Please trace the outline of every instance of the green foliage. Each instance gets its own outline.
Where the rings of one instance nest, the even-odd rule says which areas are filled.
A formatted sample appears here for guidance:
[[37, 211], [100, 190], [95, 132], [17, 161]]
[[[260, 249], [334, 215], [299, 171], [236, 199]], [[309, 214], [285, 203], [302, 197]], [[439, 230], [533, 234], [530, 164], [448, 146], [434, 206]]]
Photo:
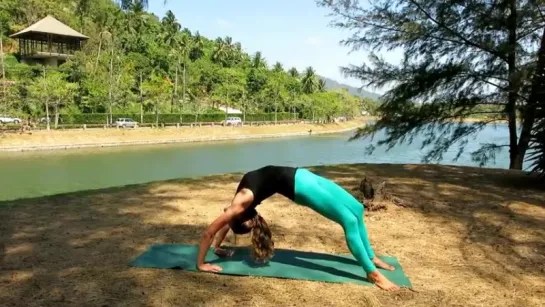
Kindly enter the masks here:
[[[371, 50], [370, 65], [343, 67], [345, 75], [361, 79], [365, 85], [381, 87], [392, 84], [391, 89], [383, 96], [381, 105], [375, 110], [380, 117], [376, 123], [360, 130], [355, 138], [369, 137], [382, 130], [387, 136], [379, 145], [393, 146], [398, 143], [412, 140], [418, 134], [426, 136], [422, 147], [431, 147], [424, 158], [424, 162], [439, 161], [444, 153], [455, 144], [461, 144], [458, 157], [463, 152], [468, 136], [476, 133], [488, 123], [500, 120], [507, 120], [509, 128], [509, 144], [484, 144], [482, 148], [473, 153], [473, 158], [483, 165], [503, 147], [509, 147], [510, 169], [521, 169], [529, 144], [536, 117], [536, 109], [545, 102], [541, 101], [545, 66], [544, 1], [484, 1], [386, 0], [376, 1], [368, 8], [362, 8], [357, 1], [343, 0], [317, 0], [318, 5], [329, 8], [334, 18], [333, 24], [337, 27], [350, 30], [354, 34], [342, 42], [354, 50], [363, 49]], [[398, 49], [403, 50], [403, 60], [397, 65], [387, 62], [376, 53], [385, 50]], [[461, 120], [468, 117], [481, 117], [481, 121], [472, 124], [462, 123]], [[519, 134], [517, 124], [521, 127]]]
[[[134, 118], [157, 123], [163, 121], [176, 122], [181, 118], [184, 122], [188, 113], [192, 113], [194, 118], [212, 113], [226, 115], [220, 111], [221, 107], [239, 108], [245, 111], [247, 120], [261, 117], [255, 114], [272, 113], [270, 119], [292, 118], [298, 114], [310, 114], [314, 104], [319, 105], [316, 110], [337, 110], [344, 99], [337, 95], [323, 93], [327, 98], [312, 94], [325, 90], [316, 77], [313, 69], [309, 67], [302, 78], [294, 67], [288, 71], [278, 62], [270, 69], [260, 51], [250, 55], [243, 51], [241, 44], [228, 37], [209, 39], [183, 27], [184, 20], [178, 20], [171, 10], [160, 18], [146, 11], [147, 1], [75, 0], [28, 0], [24, 1], [0, 0], [0, 30], [6, 35], [19, 31], [49, 14], [89, 37], [82, 50], [57, 68], [48, 67], [44, 80], [42, 65], [28, 65], [19, 63], [17, 52], [10, 54], [6, 57], [6, 75], [9, 80], [18, 81], [6, 92], [4, 101], [9, 97], [9, 112], [34, 116], [44, 116], [45, 111], [62, 116], [65, 123], [80, 124], [82, 120], [89, 120], [88, 124], [110, 122], [120, 114], [130, 114]], [[17, 51], [17, 41], [5, 39], [8, 51]], [[317, 119], [339, 113], [331, 111], [322, 111], [314, 113]], [[343, 115], [355, 115], [360, 111], [350, 108], [339, 108], [353, 113]]]

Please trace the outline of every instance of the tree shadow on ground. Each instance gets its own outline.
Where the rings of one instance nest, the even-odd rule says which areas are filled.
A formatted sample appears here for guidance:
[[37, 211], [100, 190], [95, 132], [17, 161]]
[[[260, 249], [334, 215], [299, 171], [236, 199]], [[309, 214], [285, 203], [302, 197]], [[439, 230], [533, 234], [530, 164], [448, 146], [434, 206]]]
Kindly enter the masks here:
[[[226, 201], [231, 199], [234, 191], [230, 185], [239, 182], [235, 175], [226, 175], [212, 181], [210, 177], [199, 180], [179, 180], [73, 193], [23, 200], [0, 202], [0, 301], [7, 306], [229, 306], [237, 304], [284, 305], [302, 298], [314, 306], [329, 296], [317, 296], [290, 280], [284, 281], [284, 285], [272, 284], [266, 279], [242, 278], [172, 270], [145, 269], [129, 267], [129, 262], [155, 243], [174, 243], [197, 244], [204, 229], [221, 211]], [[277, 230], [284, 232], [290, 231], [279, 226]], [[220, 191], [210, 189], [220, 186]]]
[[[544, 256], [545, 252], [545, 226], [545, 187], [536, 177], [515, 171], [434, 165], [423, 165], [359, 164], [357, 165], [342, 165], [331, 167], [315, 167], [310, 169], [337, 182], [348, 190], [356, 186], [364, 176], [373, 179], [375, 184], [387, 179], [390, 191], [412, 204], [413, 208], [402, 210], [412, 210], [425, 215], [430, 223], [438, 225], [454, 225], [460, 231], [458, 249], [466, 266], [488, 281], [508, 286], [514, 279], [522, 282], [521, 275], [545, 278]], [[441, 240], [442, 235], [438, 228], [437, 239]]]
[[[166, 271], [132, 269], [127, 267], [129, 261], [152, 244], [181, 242], [196, 244], [209, 219], [190, 209], [184, 210], [185, 206], [179, 206], [180, 202], [189, 202], [190, 195], [173, 191], [158, 185], [137, 185], [128, 187], [73, 193], [48, 197], [0, 203], [0, 260], [0, 301], [7, 306], [117, 306], [121, 305], [134, 306], [162, 305], [159, 301], [166, 298], [167, 294], [156, 295], [149, 292], [155, 280]], [[172, 282], [180, 282], [184, 289], [196, 289], [205, 285], [220, 283], [214, 287], [222, 287], [221, 280], [209, 275], [183, 279], [171, 272], [166, 272]], [[184, 295], [174, 300], [188, 306], [195, 302], [206, 303], [214, 300], [202, 291], [182, 291]], [[193, 206], [200, 206], [210, 200], [203, 199]]]
[[[176, 180], [0, 203], [0, 301], [7, 306], [180, 306], [287, 305], [378, 305], [373, 291], [358, 286], [300, 282], [291, 280], [273, 281], [257, 278], [245, 278], [168, 270], [133, 268], [128, 266], [129, 261], [156, 243], [174, 243], [197, 244], [203, 230], [231, 199], [242, 173], [187, 180]], [[342, 165], [334, 167], [315, 167], [309, 168], [337, 182], [349, 190], [365, 176], [378, 180], [388, 179], [393, 193], [416, 205], [409, 210], [425, 216], [425, 221], [437, 229], [439, 238], [447, 225], [455, 225], [460, 232], [455, 248], [460, 253], [463, 264], [434, 263], [433, 265], [463, 265], [491, 283], [505, 287], [513, 280], [520, 280], [519, 272], [542, 279], [545, 271], [538, 269], [541, 255], [545, 254], [543, 216], [536, 214], [545, 204], [545, 194], [531, 178], [511, 172], [429, 165], [379, 165]], [[271, 228], [278, 242], [285, 242], [291, 233], [298, 232], [298, 236], [287, 240], [290, 249], [308, 245], [308, 241], [320, 236], [320, 246], [345, 246], [340, 226], [335, 230], [339, 235], [332, 236], [331, 225], [325, 223], [311, 225], [303, 218], [291, 227], [278, 215], [272, 218]], [[449, 294], [403, 292], [394, 296], [380, 292], [378, 296], [388, 305], [404, 305], [423, 306], [448, 304], [438, 298]], [[281, 201], [268, 210], [292, 214], [290, 202]], [[414, 254], [421, 252], [417, 246], [406, 246]], [[419, 236], [411, 233], [400, 233], [397, 238], [404, 236]]]

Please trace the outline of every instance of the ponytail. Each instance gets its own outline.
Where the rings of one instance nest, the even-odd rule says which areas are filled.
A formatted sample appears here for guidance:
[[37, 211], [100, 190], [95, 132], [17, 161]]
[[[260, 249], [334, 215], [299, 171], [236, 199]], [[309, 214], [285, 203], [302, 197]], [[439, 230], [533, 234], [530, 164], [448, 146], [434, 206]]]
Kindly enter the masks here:
[[252, 256], [254, 261], [264, 263], [268, 262], [274, 254], [274, 242], [272, 239], [272, 234], [265, 220], [257, 213], [254, 218], [254, 226], [252, 229], [252, 239], [251, 237], [253, 247], [252, 252]]

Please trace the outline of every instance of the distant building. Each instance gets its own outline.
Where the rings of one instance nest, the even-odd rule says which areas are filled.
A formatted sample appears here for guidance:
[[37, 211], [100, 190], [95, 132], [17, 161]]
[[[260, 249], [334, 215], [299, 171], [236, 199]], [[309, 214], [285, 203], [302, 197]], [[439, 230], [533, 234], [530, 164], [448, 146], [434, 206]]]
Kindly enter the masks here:
[[55, 67], [63, 63], [77, 51], [81, 50], [82, 42], [89, 38], [66, 25], [51, 16], [48, 16], [23, 30], [10, 36], [12, 38], [18, 39], [19, 43], [19, 51], [22, 63], [32, 64], [36, 63]]
[[228, 107], [222, 106], [220, 106], [216, 109], [222, 110], [220, 111], [226, 112], [226, 110], [228, 114], [242, 114], [243, 112], [241, 110]]

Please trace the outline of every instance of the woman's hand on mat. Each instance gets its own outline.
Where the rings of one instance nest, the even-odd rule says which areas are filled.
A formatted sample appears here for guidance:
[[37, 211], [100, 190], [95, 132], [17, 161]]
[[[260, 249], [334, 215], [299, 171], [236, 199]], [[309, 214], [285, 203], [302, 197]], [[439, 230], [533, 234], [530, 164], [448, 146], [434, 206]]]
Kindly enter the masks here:
[[222, 271], [222, 268], [220, 266], [207, 263], [201, 265], [199, 265], [198, 268], [200, 271], [211, 272], [218, 272]]
[[234, 251], [233, 250], [229, 250], [221, 248], [215, 248], [215, 250], [214, 251], [217, 256], [222, 257], [231, 257], [234, 253]]

